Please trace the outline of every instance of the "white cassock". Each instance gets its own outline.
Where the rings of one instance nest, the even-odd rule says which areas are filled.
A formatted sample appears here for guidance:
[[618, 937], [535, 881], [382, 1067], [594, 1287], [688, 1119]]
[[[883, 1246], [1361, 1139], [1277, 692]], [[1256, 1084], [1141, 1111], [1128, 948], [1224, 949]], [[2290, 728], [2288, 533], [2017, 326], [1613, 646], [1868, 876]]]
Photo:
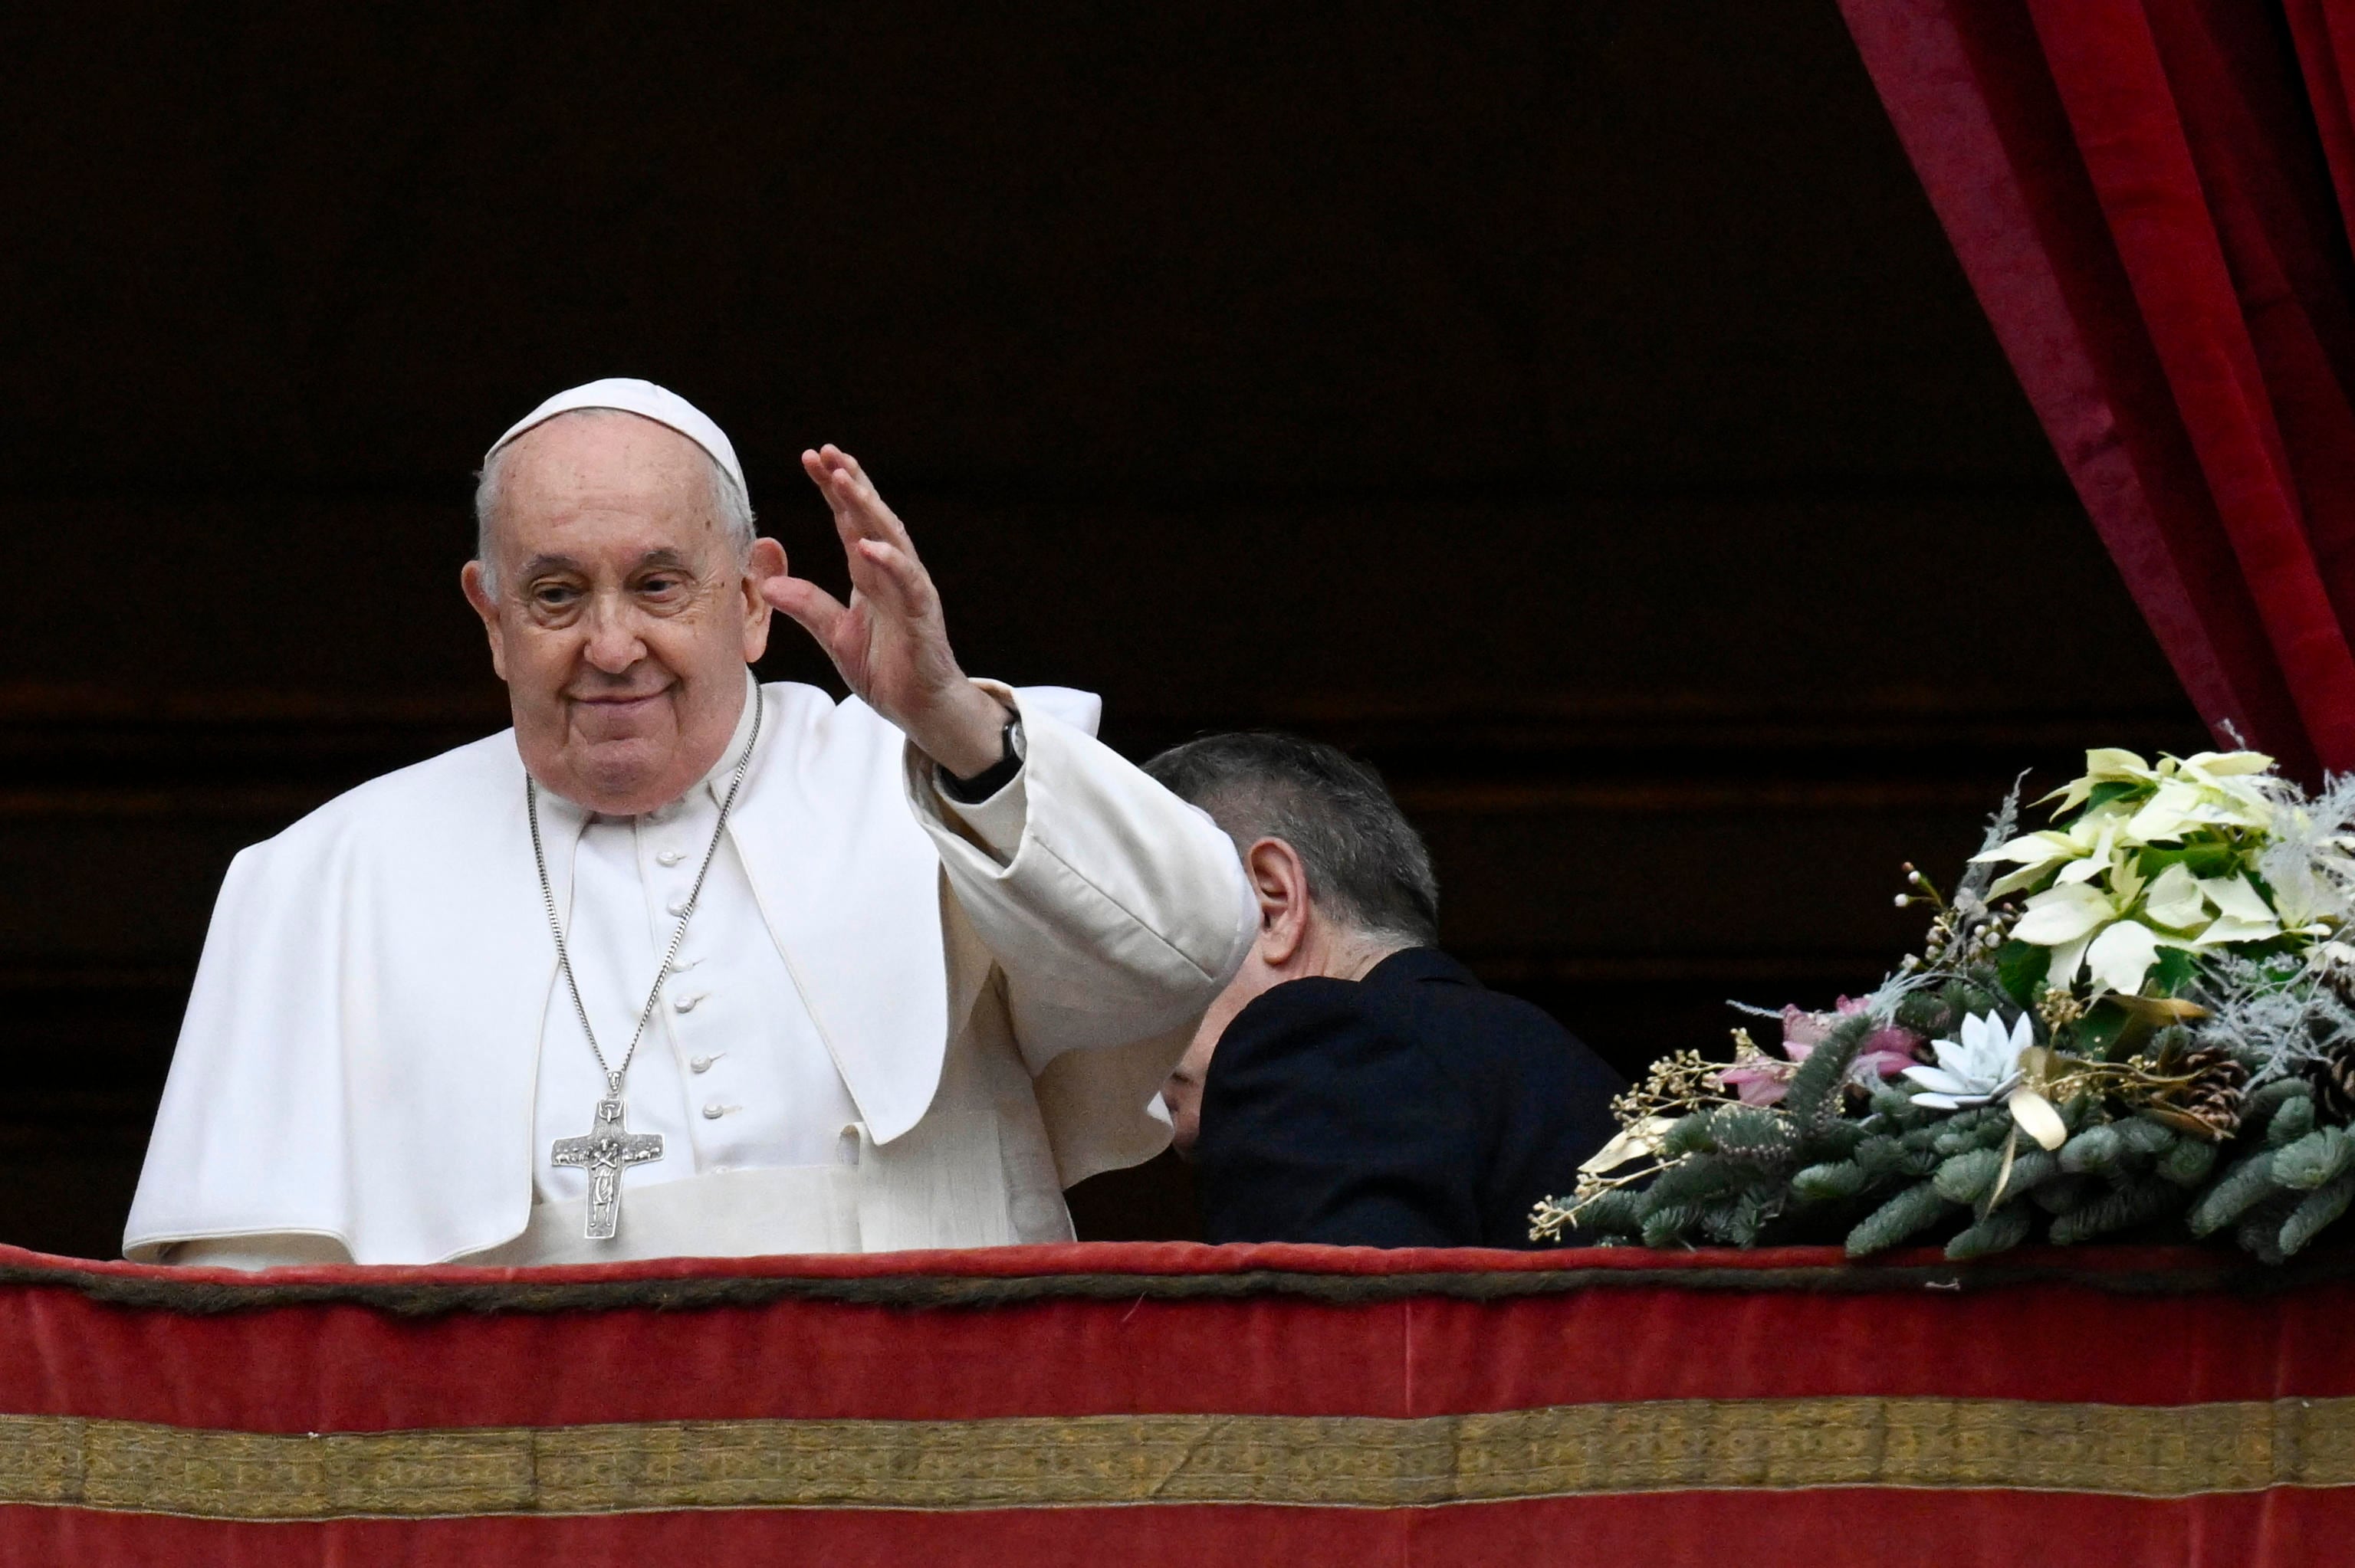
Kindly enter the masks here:
[[[236, 858], [219, 898], [125, 1234], [127, 1257], [252, 1266], [286, 1262], [539, 1264], [654, 1256], [893, 1249], [1070, 1240], [1062, 1187], [1154, 1155], [1169, 1136], [1156, 1094], [1200, 1015], [1242, 959], [1256, 922], [1232, 845], [1213, 824], [1092, 739], [1097, 699], [1067, 690], [990, 688], [1021, 710], [1028, 756], [1013, 784], [977, 806], [941, 795], [932, 765], [863, 703], [750, 679], [762, 706], [762, 734], [676, 964], [626, 1078], [629, 1130], [662, 1134], [661, 1159], [625, 1171], [618, 1236], [585, 1241], [586, 1174], [550, 1162], [554, 1139], [587, 1133], [604, 1084], [558, 969], [526, 820], [524, 771], [510, 731], [369, 782]], [[623, 1052], [711, 835], [752, 715], [750, 703], [719, 766], [680, 801], [636, 818], [602, 818], [539, 791], [548, 869], [590, 1019], [610, 1058]]]

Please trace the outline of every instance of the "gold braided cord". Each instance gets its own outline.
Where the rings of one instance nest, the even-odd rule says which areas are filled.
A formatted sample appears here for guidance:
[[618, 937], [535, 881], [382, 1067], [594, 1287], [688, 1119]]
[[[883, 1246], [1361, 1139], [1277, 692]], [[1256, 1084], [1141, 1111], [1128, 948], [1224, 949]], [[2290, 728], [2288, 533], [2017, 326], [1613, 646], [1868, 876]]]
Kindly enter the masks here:
[[1607, 1403], [1427, 1418], [1163, 1414], [904, 1421], [775, 1419], [280, 1435], [48, 1415], [0, 1416], [0, 1501], [248, 1521], [601, 1513], [718, 1508], [947, 1510], [1228, 1503], [1388, 1509], [1694, 1489], [1987, 1489], [2172, 1499], [2271, 1489], [2355, 1487], [2355, 1399], [2281, 1400], [2150, 1406], [1930, 1398], [1829, 1397]]

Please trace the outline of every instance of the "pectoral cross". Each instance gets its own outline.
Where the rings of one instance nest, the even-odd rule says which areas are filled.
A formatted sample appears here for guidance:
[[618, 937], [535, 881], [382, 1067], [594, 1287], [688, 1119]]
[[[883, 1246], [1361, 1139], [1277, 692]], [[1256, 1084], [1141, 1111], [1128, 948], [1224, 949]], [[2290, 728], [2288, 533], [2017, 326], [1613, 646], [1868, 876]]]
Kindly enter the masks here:
[[656, 1160], [663, 1155], [664, 1140], [660, 1134], [632, 1133], [625, 1130], [623, 1103], [617, 1093], [598, 1101], [594, 1123], [589, 1135], [557, 1139], [552, 1146], [551, 1163], [557, 1166], [586, 1168], [591, 1180], [585, 1231], [586, 1239], [600, 1240], [614, 1238], [618, 1228], [621, 1173], [629, 1166]]

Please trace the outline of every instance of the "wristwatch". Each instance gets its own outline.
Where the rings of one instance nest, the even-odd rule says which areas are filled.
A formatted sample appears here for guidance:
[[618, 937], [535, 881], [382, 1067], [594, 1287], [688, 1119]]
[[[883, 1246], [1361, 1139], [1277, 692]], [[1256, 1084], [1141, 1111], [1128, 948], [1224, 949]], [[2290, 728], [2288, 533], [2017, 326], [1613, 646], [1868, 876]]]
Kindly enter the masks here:
[[940, 786], [944, 795], [962, 804], [976, 804], [994, 797], [1018, 776], [1025, 759], [1025, 743], [1019, 714], [1011, 714], [1002, 730], [1002, 752], [999, 760], [971, 779], [960, 778], [943, 767], [938, 772]]

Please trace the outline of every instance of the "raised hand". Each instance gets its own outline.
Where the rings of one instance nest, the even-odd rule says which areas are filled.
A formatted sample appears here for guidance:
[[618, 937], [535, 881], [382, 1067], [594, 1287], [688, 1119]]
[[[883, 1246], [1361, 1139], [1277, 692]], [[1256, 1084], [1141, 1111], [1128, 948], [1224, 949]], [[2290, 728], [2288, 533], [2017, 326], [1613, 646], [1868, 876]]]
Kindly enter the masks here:
[[801, 625], [824, 649], [851, 690], [900, 728], [932, 760], [960, 778], [975, 777], [1000, 759], [1006, 709], [964, 674], [950, 647], [939, 596], [900, 520], [890, 510], [855, 459], [831, 444], [802, 453], [803, 467], [827, 501], [846, 550], [853, 588], [847, 605], [808, 580], [783, 575], [764, 580], [761, 592], [769, 604]]

